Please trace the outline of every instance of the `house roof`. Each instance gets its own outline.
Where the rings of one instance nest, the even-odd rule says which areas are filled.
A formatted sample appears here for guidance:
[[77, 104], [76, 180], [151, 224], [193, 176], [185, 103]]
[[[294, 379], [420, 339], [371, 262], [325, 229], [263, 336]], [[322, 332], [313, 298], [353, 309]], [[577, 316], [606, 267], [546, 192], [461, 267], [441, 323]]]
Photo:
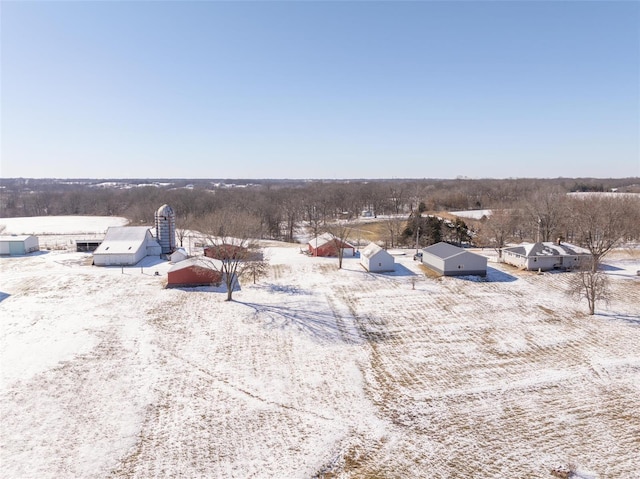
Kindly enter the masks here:
[[198, 257], [193, 257], [177, 263], [171, 267], [168, 271], [169, 273], [180, 270], [193, 267], [222, 271], [222, 261], [202, 256]]
[[144, 242], [149, 246], [160, 246], [155, 240], [146, 241], [149, 235], [151, 237], [150, 228], [145, 226], [119, 226], [108, 228], [104, 239], [100, 246], [95, 250], [94, 254], [114, 254], [133, 253], [138, 250]]
[[540, 242], [534, 243], [524, 244], [512, 247], [503, 248], [503, 251], [507, 251], [527, 257], [547, 257], [566, 256], [589, 255], [589, 252], [585, 249], [565, 243], [557, 244], [553, 242]]

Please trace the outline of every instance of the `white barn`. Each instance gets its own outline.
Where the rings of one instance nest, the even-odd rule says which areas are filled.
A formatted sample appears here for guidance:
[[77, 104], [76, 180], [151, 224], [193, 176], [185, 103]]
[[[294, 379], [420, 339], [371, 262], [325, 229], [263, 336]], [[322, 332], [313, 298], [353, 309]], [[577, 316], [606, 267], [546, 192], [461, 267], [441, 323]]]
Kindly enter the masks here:
[[134, 265], [147, 256], [160, 256], [162, 252], [160, 246], [151, 233], [150, 228], [145, 226], [135, 227], [112, 227], [108, 228], [104, 239], [100, 246], [94, 251], [93, 258], [93, 264], [101, 266], [107, 266], [112, 265], [123, 266]]
[[483, 256], [470, 252], [464, 249], [444, 242], [441, 242], [422, 249], [422, 263], [428, 268], [444, 276], [454, 276], [473, 275], [486, 276], [487, 268], [487, 258]]
[[507, 247], [502, 249], [502, 257], [504, 262], [525, 270], [546, 271], [557, 269], [573, 269], [577, 268], [591, 257], [590, 253], [585, 249], [565, 243], [540, 242], [531, 244], [524, 244], [512, 247]]
[[390, 272], [395, 270], [395, 261], [392, 255], [375, 243], [371, 243], [361, 251], [361, 264], [368, 272]]
[[36, 236], [28, 235], [5, 235], [0, 237], [0, 255], [24, 255], [32, 252], [39, 251], [39, 241]]

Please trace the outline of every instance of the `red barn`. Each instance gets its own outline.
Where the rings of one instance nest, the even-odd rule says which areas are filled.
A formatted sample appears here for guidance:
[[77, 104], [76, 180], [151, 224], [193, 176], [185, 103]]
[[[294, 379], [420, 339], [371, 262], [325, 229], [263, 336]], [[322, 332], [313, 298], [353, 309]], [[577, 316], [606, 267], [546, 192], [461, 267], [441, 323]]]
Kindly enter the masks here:
[[204, 248], [204, 255], [207, 257], [222, 260], [241, 258], [245, 257], [247, 253], [247, 248], [239, 245], [227, 244], [222, 244], [218, 245], [209, 245]]
[[309, 253], [314, 256], [331, 257], [338, 257], [338, 248], [342, 249], [343, 253], [343, 257], [351, 257], [355, 255], [355, 247], [347, 242], [344, 242], [329, 233], [326, 233], [313, 239], [308, 243]]
[[219, 285], [222, 281], [221, 262], [217, 260], [199, 257], [201, 258], [192, 258], [176, 263], [168, 272], [168, 280], [167, 287], [191, 287], [200, 286]]

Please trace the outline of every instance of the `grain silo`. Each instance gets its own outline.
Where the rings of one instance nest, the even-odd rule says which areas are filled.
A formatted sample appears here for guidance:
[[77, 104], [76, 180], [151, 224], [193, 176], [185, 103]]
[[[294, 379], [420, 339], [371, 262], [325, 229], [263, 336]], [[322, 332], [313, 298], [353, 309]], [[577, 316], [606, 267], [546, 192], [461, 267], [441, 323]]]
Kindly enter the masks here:
[[158, 209], [155, 216], [155, 224], [157, 240], [161, 247], [163, 254], [168, 254], [174, 251], [176, 247], [175, 230], [175, 214], [173, 210], [170, 206], [165, 204]]

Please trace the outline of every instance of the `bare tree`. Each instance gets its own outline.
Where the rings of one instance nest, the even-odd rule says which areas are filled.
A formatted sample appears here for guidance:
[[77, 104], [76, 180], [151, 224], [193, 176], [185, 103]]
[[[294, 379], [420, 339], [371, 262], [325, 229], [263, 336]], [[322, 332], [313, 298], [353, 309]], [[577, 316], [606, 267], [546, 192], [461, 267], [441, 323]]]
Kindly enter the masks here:
[[480, 230], [482, 242], [495, 249], [498, 254], [498, 258], [502, 259], [502, 248], [504, 248], [512, 237], [515, 224], [515, 218], [510, 209], [498, 208], [500, 209], [493, 209], [490, 215], [482, 223]]
[[572, 288], [588, 301], [590, 315], [595, 314], [596, 301], [608, 298], [607, 277], [600, 269], [604, 258], [634, 232], [637, 227], [638, 216], [640, 209], [640, 200], [626, 196], [616, 197], [609, 196], [602, 194], [591, 194], [586, 196], [570, 198], [569, 207], [569, 224], [578, 244], [588, 249], [591, 255], [591, 260], [578, 272]]
[[343, 223], [341, 223], [333, 226], [328, 229], [329, 233], [333, 236], [333, 242], [336, 252], [338, 260], [338, 268], [341, 269], [342, 268], [344, 253], [345, 246], [348, 242], [351, 231], [351, 227]]
[[536, 232], [536, 241], [547, 242], [555, 240], [561, 226], [561, 222], [564, 217], [564, 208], [566, 197], [565, 193], [558, 188], [554, 187], [550, 187], [541, 189], [535, 192], [529, 201], [525, 202], [525, 208], [533, 227]]
[[258, 245], [255, 239], [255, 233], [259, 228], [259, 220], [247, 213], [235, 212], [228, 210], [222, 210], [207, 216], [202, 221], [199, 228], [210, 246], [209, 255], [220, 261], [220, 271], [227, 290], [227, 301], [232, 301], [233, 292], [239, 284], [239, 280], [246, 272], [250, 271], [250, 265], [258, 250]]

